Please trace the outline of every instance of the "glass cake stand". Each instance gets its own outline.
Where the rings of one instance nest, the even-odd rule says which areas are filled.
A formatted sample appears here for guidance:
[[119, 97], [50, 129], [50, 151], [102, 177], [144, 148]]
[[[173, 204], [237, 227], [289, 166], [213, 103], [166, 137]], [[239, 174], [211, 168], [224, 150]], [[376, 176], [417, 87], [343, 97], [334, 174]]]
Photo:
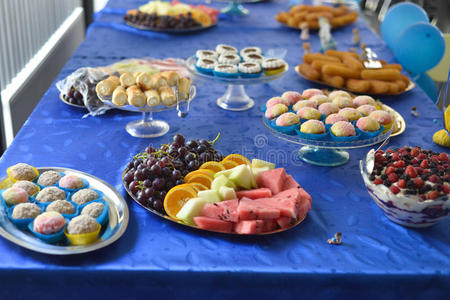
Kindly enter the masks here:
[[343, 165], [348, 162], [350, 155], [345, 149], [362, 148], [377, 144], [384, 141], [390, 137], [392, 130], [373, 138], [369, 139], [365, 139], [349, 142], [323, 141], [304, 139], [296, 135], [288, 135], [277, 131], [270, 126], [263, 115], [262, 120], [264, 125], [269, 131], [270, 133], [279, 138], [286, 141], [304, 146], [299, 151], [299, 157], [304, 161], [311, 164], [330, 167]]
[[204, 74], [197, 71], [195, 67], [195, 57], [191, 56], [186, 61], [186, 68], [197, 78], [216, 82], [224, 84], [228, 84], [227, 90], [223, 96], [217, 99], [217, 105], [224, 110], [237, 111], [242, 111], [250, 109], [254, 106], [254, 100], [247, 95], [245, 89], [245, 85], [256, 84], [261, 84], [276, 80], [284, 76], [290, 68], [287, 64], [285, 70], [275, 75], [269, 76], [263, 74], [259, 77], [253, 78], [227, 78]]
[[[190, 103], [196, 95], [196, 86], [191, 86], [189, 99], [185, 101], [177, 101], [177, 103], [171, 106], [160, 105], [153, 107], [146, 105], [143, 107], [138, 107], [130, 105], [120, 106], [114, 105], [111, 101], [110, 97], [101, 99], [108, 106], [121, 110], [142, 113], [142, 118], [138, 120], [130, 122], [126, 125], [126, 130], [131, 136], [143, 138], [152, 138], [161, 136], [165, 134], [169, 131], [170, 127], [168, 123], [162, 120], [157, 120], [153, 119], [153, 113], [176, 109], [179, 117], [183, 118], [189, 113]], [[177, 95], [176, 90], [175, 93]]]
[[228, 2], [228, 6], [222, 9], [220, 13], [224, 13], [232, 15], [245, 16], [249, 14], [249, 10], [243, 7], [242, 3], [253, 3], [265, 1], [263, 0], [217, 0], [215, 1], [222, 2]]

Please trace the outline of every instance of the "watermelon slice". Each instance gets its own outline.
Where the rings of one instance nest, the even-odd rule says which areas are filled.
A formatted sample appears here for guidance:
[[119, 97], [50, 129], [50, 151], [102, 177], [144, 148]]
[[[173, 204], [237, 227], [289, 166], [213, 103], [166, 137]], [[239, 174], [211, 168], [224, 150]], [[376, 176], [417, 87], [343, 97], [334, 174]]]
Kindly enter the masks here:
[[262, 220], [242, 220], [244, 221], [239, 221], [235, 226], [234, 231], [240, 234], [255, 234], [264, 232], [265, 226], [265, 222]]
[[230, 232], [232, 231], [233, 223], [216, 219], [202, 216], [196, 216], [198, 217], [194, 217], [194, 221], [198, 228], [209, 230], [224, 232]]
[[291, 175], [287, 175], [286, 180], [284, 183], [283, 188], [283, 190], [287, 190], [293, 188], [300, 188], [300, 186]]
[[244, 197], [252, 199], [264, 198], [268, 198], [272, 197], [272, 193], [270, 189], [266, 188], [258, 188], [260, 189], [256, 189], [237, 191], [236, 194], [238, 199], [240, 199]]
[[259, 187], [262, 187], [269, 188], [274, 196], [283, 190], [284, 183], [286, 180], [286, 173], [284, 168], [279, 168], [271, 170], [270, 170], [260, 173], [257, 179], [257, 183]]
[[300, 199], [305, 201], [309, 201], [310, 205], [310, 209], [311, 208], [311, 204], [312, 200], [311, 196], [302, 188], [300, 188], [299, 191], [299, 195]]
[[283, 229], [291, 227], [294, 223], [295, 225], [296, 220], [289, 217], [286, 217], [284, 216], [277, 219], [276, 220], [277, 224]]
[[200, 213], [200, 216], [204, 216], [225, 221], [236, 222], [238, 221], [238, 214], [237, 210], [238, 206], [238, 200], [236, 199], [213, 203], [208, 203], [204, 205]]
[[256, 203], [266, 206], [278, 209], [280, 212], [280, 216], [284, 216], [293, 218], [297, 218], [299, 214], [299, 203], [297, 199], [295, 198], [279, 198], [276, 197], [272, 198], [264, 198], [253, 200]]
[[264, 232], [269, 232], [277, 229], [278, 226], [276, 220], [274, 219], [267, 219], [269, 220], [264, 220], [265, 222], [264, 227]]
[[280, 209], [276, 208], [263, 204], [254, 202], [256, 201], [244, 197], [240, 201], [237, 209], [240, 220], [245, 220], [268, 219], [274, 219], [280, 217]]

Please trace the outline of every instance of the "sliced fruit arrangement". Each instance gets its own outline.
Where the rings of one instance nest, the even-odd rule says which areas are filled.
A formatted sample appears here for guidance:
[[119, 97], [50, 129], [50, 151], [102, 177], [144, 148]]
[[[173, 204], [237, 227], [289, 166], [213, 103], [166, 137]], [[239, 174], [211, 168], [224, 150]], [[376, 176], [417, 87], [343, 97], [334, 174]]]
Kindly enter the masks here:
[[[258, 234], [291, 227], [303, 219], [311, 208], [311, 197], [295, 180], [291, 175], [287, 175], [284, 168], [278, 168], [272, 163], [257, 159], [250, 161], [242, 155], [236, 154], [231, 154], [220, 161], [209, 161], [201, 165], [199, 169], [189, 173], [184, 177], [186, 184], [174, 187], [167, 194], [164, 200], [164, 208], [169, 216], [188, 225], [211, 231], [245, 234]], [[195, 191], [191, 186], [200, 183], [209, 189]]]
[[[220, 162], [223, 157], [214, 149], [214, 145], [220, 136], [220, 133], [215, 140], [209, 141], [204, 139], [185, 141], [185, 137], [180, 134], [176, 134], [171, 143], [161, 145], [157, 150], [151, 144], [143, 152], [136, 154], [128, 164], [123, 176], [123, 181], [124, 185], [137, 201], [143, 206], [161, 213], [166, 213], [173, 218], [178, 211], [177, 206], [182, 206], [184, 200], [195, 197], [198, 191], [209, 189], [215, 172], [207, 168], [198, 170], [201, 165], [206, 162], [210, 165], [214, 162]], [[163, 202], [167, 195], [169, 199], [176, 199], [164, 204]], [[173, 186], [177, 188], [172, 191]], [[188, 180], [188, 184], [184, 183]]]

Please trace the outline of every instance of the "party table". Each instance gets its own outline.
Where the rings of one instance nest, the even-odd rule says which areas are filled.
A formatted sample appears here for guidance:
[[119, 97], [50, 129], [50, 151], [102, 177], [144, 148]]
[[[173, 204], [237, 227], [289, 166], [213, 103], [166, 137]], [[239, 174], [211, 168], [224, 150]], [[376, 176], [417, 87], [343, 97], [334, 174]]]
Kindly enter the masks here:
[[[222, 42], [239, 48], [255, 44], [263, 49], [287, 48], [286, 62], [292, 67], [283, 78], [268, 84], [247, 87], [247, 93], [257, 101], [252, 109], [242, 112], [223, 111], [214, 102], [224, 91], [224, 85], [196, 82], [198, 92], [188, 116], [183, 119], [177, 117], [175, 110], [157, 115], [171, 124], [168, 135], [153, 139], [132, 138], [125, 130], [125, 124], [137, 118], [135, 113], [112, 110], [101, 116], [82, 118], [86, 111], [68, 106], [58, 99], [59, 94], [53, 83], [0, 160], [0, 170], [4, 175], [7, 167], [21, 161], [36, 166], [55, 166], [72, 168], [87, 172], [110, 183], [127, 199], [130, 211], [130, 222], [124, 235], [116, 243], [95, 252], [70, 256], [55, 256], [37, 253], [20, 247], [4, 239], [0, 238], [0, 299], [16, 298], [59, 299], [85, 297], [91, 298], [156, 299], [185, 299], [195, 297], [211, 299], [256, 297], [281, 299], [365, 297], [390, 299], [402, 297], [425, 299], [443, 299], [450, 294], [450, 218], [446, 219], [432, 227], [424, 229], [409, 229], [390, 222], [367, 194], [359, 169], [359, 161], [369, 149], [350, 150], [350, 162], [340, 167], [318, 167], [303, 162], [297, 157], [298, 146], [283, 141], [271, 135], [263, 125], [259, 108], [266, 100], [287, 90], [301, 90], [318, 86], [302, 79], [293, 71], [303, 54], [298, 31], [282, 27], [273, 18], [277, 12], [288, 8], [288, 1], [272, 1], [246, 5], [251, 15], [243, 18], [221, 18], [218, 25], [212, 29], [189, 35], [170, 35], [158, 33], [145, 33], [125, 29], [120, 13], [145, 2], [112, 0], [89, 28], [85, 40], [67, 63], [55, 82], [81, 67], [107, 65], [126, 57], [188, 58], [198, 49], [209, 49]], [[233, 236], [190, 229], [164, 220], [147, 212], [128, 197], [122, 185], [121, 174], [131, 157], [150, 144], [157, 145], [167, 142], [177, 132], [189, 138], [214, 138], [219, 131], [222, 135], [216, 146], [223, 154], [236, 153], [273, 161], [293, 176], [312, 197], [312, 208], [305, 221], [295, 228], [279, 234], [257, 237]], [[420, 88], [416, 87], [412, 91], [396, 97], [381, 97], [382, 101], [402, 114], [407, 124], [405, 133], [391, 139], [388, 146], [416, 145], [442, 152], [447, 150], [432, 143], [432, 134], [441, 128], [442, 115]], [[360, 19], [355, 24], [332, 32], [339, 49], [346, 50], [351, 46], [352, 28], [357, 27], [364, 42], [388, 62], [395, 62], [393, 55], [382, 40]], [[327, 240], [338, 231], [342, 232], [343, 245], [328, 245]], [[313, 33], [310, 40], [312, 51], [319, 51], [319, 37]], [[412, 106], [417, 106], [419, 117], [411, 116]], [[224, 7], [219, 3], [212, 3], [214, 7]]]

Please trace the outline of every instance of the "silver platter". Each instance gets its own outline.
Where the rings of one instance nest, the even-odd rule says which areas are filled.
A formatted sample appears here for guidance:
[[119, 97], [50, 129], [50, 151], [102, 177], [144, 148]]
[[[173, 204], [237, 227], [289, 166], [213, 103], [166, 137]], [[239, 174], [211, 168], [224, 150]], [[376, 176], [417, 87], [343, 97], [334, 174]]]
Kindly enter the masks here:
[[[125, 231], [129, 220], [129, 212], [127, 204], [122, 195], [109, 184], [99, 178], [83, 172], [67, 168], [51, 167], [39, 167], [38, 170], [41, 173], [48, 170], [52, 170], [68, 174], [75, 175], [88, 181], [91, 187], [104, 193], [104, 200], [108, 202], [109, 208], [109, 220], [106, 228], [101, 230], [101, 235], [97, 241], [89, 245], [71, 246], [63, 246], [47, 244], [35, 237], [29, 232], [23, 231], [17, 228], [8, 218], [4, 210], [0, 211], [0, 235], [6, 239], [18, 245], [31, 250], [42, 253], [58, 255], [69, 255], [90, 252], [107, 246], [119, 239]], [[1, 189], [6, 188], [13, 184], [8, 177], [2, 177], [0, 184]]]
[[208, 26], [204, 26], [191, 28], [177, 29], [174, 28], [170, 29], [162, 29], [144, 26], [143, 25], [139, 25], [126, 21], [125, 23], [129, 26], [142, 30], [158, 32], [165, 33], [171, 33], [175, 34], [180, 33], [188, 33], [200, 31], [208, 29], [213, 27], [217, 25], [217, 22]]

